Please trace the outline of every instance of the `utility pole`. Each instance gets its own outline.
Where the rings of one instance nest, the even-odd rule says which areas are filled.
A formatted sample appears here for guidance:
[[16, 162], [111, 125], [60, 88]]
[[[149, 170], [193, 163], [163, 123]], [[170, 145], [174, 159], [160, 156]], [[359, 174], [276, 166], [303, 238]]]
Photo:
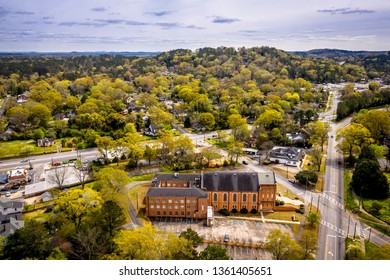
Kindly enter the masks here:
[[320, 197], [319, 195], [318, 197], [317, 210], [317, 214], [319, 210]]
[[350, 215], [348, 221], [347, 234], [347, 238], [349, 236], [349, 232], [350, 220]]
[[353, 239], [355, 239], [356, 231], [357, 222], [355, 222], [354, 233]]
[[372, 228], [370, 227], [369, 235], [368, 240], [369, 242], [370, 240]]
[[313, 196], [311, 196], [310, 208], [309, 213], [311, 213], [312, 205], [313, 200]]

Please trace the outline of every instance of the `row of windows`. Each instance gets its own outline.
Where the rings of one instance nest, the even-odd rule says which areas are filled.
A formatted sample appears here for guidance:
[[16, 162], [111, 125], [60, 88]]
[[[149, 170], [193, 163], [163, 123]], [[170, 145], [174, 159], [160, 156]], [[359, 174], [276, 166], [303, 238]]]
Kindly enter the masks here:
[[[151, 210], [152, 209], [156, 208], [157, 209], [163, 208], [161, 209], [179, 209], [179, 206], [177, 205], [171, 206], [173, 205], [168, 205], [168, 207], [165, 206], [167, 205], [150, 205]], [[180, 209], [185, 209], [185, 207], [184, 205], [180, 205]], [[192, 206], [192, 209], [197, 210], [197, 206]], [[191, 206], [187, 206], [186, 208], [189, 209], [191, 209]]]
[[187, 183], [180, 184], [172, 183], [173, 184], [169, 183], [161, 182], [161, 185], [163, 186], [172, 187], [170, 186], [174, 187], [179, 186], [187, 187]]
[[[224, 209], [228, 209], [228, 205], [222, 205], [223, 210]], [[239, 210], [237, 207], [237, 205], [232, 205], [232, 209], [236, 209]], [[257, 209], [256, 205], [252, 205], [252, 209]], [[214, 204], [216, 205], [213, 205], [215, 210], [216, 208], [217, 210], [218, 205]], [[247, 208], [247, 207], [246, 205], [242, 205], [241, 208]]]
[[[182, 199], [180, 200], [174, 199], [176, 200], [168, 199], [170, 200], [163, 199], [159, 200], [161, 199], [150, 199], [150, 203], [154, 203], [154, 202], [158, 203], [162, 202], [163, 203], [168, 203], [166, 202], [171, 203], [179, 203], [179, 202], [183, 204], [183, 203], [187, 202], [185, 203], [197, 203], [197, 200], [196, 199], [192, 200], [188, 199], [186, 200]], [[203, 206], [203, 203], [202, 204]]]
[[[228, 195], [229, 194], [225, 193], [223, 195], [223, 202], [227, 202], [228, 200]], [[247, 202], [247, 194], [242, 194], [242, 202]], [[252, 202], [255, 203], [257, 202], [257, 196], [258, 195], [254, 194], [252, 196]], [[233, 202], [237, 202], [237, 199], [238, 195], [237, 194], [233, 194], [232, 200]], [[215, 202], [219, 201], [218, 200], [218, 194], [216, 193], [214, 193], [213, 200]], [[267, 197], [268, 199], [268, 195], [267, 193]]]
[[[172, 216], [174, 212], [174, 214], [175, 216], [179, 216], [179, 212], [177, 211], [173, 212], [171, 211], [168, 212], [164, 211], [160, 212], [162, 211], [157, 211], [156, 215], [159, 216], [167, 216], [167, 212], [169, 216]], [[191, 212], [184, 212], [182, 212], [184, 211], [180, 212], [180, 216], [185, 216], [185, 213], [186, 213], [186, 216], [191, 216]], [[204, 214], [203, 211], [202, 214]]]

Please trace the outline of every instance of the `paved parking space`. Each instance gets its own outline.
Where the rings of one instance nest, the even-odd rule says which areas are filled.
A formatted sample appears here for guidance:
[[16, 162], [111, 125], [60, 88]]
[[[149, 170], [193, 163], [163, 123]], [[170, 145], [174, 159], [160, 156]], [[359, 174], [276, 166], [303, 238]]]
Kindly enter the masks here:
[[[289, 225], [272, 223], [263, 223], [260, 221], [252, 221], [224, 218], [219, 218], [214, 220], [214, 225], [210, 227], [205, 226], [203, 221], [191, 223], [183, 222], [166, 222], [156, 221], [152, 224], [159, 229], [179, 234], [189, 228], [194, 230], [205, 240], [223, 243], [224, 235], [228, 234], [230, 238], [229, 245], [222, 245], [228, 249], [229, 255], [234, 259], [250, 260], [259, 259], [271, 259], [272, 257], [267, 251], [260, 249], [253, 249], [248, 247], [234, 246], [234, 244], [245, 244], [246, 246], [263, 244], [270, 230], [277, 228], [292, 233], [292, 229]], [[197, 249], [201, 250], [208, 245], [204, 244]]]

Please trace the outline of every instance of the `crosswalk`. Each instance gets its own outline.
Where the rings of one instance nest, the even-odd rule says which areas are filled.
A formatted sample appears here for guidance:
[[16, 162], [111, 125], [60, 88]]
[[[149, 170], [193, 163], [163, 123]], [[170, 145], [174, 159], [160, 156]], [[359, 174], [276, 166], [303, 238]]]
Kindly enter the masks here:
[[348, 236], [347, 235], [346, 231], [333, 225], [330, 223], [324, 220], [320, 220], [322, 221], [320, 223], [325, 226], [333, 230], [337, 233], [344, 237]]
[[335, 205], [343, 210], [344, 210], [344, 205], [331, 196], [325, 193], [322, 193], [322, 197], [327, 200], [334, 204]]
[[[320, 224], [329, 228], [337, 233], [343, 237], [352, 236], [357, 235], [355, 236], [359, 236], [363, 239], [366, 239], [366, 236], [364, 228], [362, 227], [360, 222], [359, 221], [352, 218], [350, 222], [349, 228], [349, 232], [345, 231], [345, 230], [338, 227], [324, 220], [322, 220], [321, 219]], [[355, 224], [356, 226], [356, 233], [355, 230]]]

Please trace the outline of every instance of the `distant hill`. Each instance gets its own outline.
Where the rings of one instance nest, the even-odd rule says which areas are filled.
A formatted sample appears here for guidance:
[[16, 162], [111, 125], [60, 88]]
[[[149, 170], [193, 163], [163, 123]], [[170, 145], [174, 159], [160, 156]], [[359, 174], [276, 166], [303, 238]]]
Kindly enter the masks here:
[[389, 51], [351, 51], [347, 50], [331, 49], [313, 49], [315, 50], [303, 51], [290, 52], [288, 53], [293, 54], [305, 57], [316, 58], [331, 58], [352, 57], [362, 57], [374, 55], [385, 55], [389, 54]]
[[103, 55], [116, 56], [143, 57], [153, 57], [162, 53], [160, 52], [142, 52], [144, 51], [136, 52], [105, 52], [100, 52], [0, 52], [0, 57], [68, 57], [91, 56], [99, 56]]

